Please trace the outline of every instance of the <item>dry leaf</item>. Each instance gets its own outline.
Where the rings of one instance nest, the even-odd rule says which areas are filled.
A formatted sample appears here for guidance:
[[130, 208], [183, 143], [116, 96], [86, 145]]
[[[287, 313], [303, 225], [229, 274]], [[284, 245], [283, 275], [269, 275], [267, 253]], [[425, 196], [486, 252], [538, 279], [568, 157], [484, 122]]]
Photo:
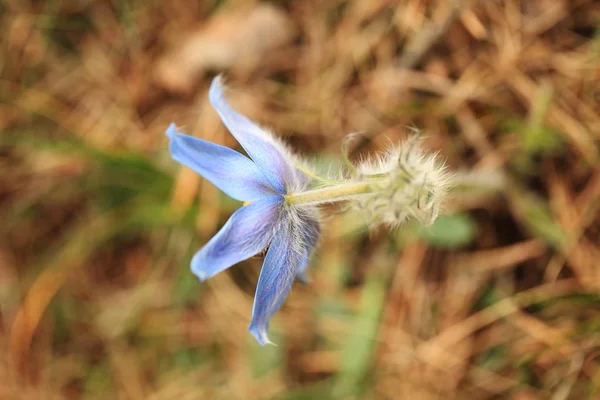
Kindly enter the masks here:
[[165, 56], [158, 64], [156, 72], [156, 78], [159, 84], [169, 91], [185, 94], [192, 90], [196, 81], [202, 77], [203, 72], [209, 69], [221, 70], [235, 67], [248, 71], [252, 71], [260, 65], [261, 60], [269, 51], [282, 47], [291, 42], [295, 30], [291, 21], [284, 11], [270, 4], [259, 4], [249, 9], [237, 10], [225, 10], [218, 13], [200, 30], [192, 34], [182, 42], [180, 46]]

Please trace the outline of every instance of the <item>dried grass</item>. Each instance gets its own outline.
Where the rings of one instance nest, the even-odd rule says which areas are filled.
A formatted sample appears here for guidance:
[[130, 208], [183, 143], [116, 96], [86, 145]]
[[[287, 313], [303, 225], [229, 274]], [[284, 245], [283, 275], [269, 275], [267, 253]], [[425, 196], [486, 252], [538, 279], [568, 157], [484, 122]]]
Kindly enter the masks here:
[[[0, 5], [0, 129], [0, 352], [0, 398], [244, 399], [302, 398], [421, 399], [448, 398], [587, 399], [598, 398], [600, 203], [600, 35], [600, 4], [594, 0], [380, 1], [199, 2], [188, 0], [160, 2], [3, 1]], [[456, 172], [470, 171], [469, 188], [460, 188], [448, 206], [452, 224], [423, 237], [408, 226], [397, 232], [368, 232], [352, 218], [337, 214], [328, 219], [322, 243], [311, 265], [312, 284], [296, 287], [272, 325], [278, 347], [259, 348], [246, 331], [260, 256], [200, 285], [187, 270], [191, 253], [213, 234], [237, 205], [200, 178], [169, 160], [164, 130], [171, 120], [198, 136], [235, 147], [205, 99], [211, 76], [225, 69], [236, 108], [283, 134], [293, 147], [317, 160], [331, 160], [346, 133], [361, 132], [364, 139], [356, 157], [405, 137], [413, 124], [428, 133], [427, 145], [443, 154]], [[455, 243], [459, 228], [467, 230], [465, 243]]]

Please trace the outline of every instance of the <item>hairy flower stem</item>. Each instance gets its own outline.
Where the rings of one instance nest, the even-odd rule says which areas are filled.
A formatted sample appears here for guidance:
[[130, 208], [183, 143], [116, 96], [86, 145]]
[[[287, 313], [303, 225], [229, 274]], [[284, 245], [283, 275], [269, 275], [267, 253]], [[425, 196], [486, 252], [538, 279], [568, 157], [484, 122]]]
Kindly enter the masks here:
[[352, 196], [370, 193], [376, 190], [378, 181], [372, 181], [368, 182], [357, 182], [341, 184], [302, 192], [289, 194], [285, 196], [285, 199], [288, 204], [314, 204], [340, 201]]

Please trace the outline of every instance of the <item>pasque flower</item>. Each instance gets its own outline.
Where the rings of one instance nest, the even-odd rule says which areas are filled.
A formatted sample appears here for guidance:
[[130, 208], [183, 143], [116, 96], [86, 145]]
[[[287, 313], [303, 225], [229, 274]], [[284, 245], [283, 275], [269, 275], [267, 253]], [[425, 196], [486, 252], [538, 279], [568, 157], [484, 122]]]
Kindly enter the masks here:
[[316, 245], [320, 231], [316, 207], [305, 204], [292, 204], [286, 200], [286, 195], [307, 189], [310, 179], [296, 168], [297, 160], [286, 147], [268, 132], [232, 109], [224, 98], [221, 77], [216, 77], [209, 90], [209, 99], [226, 126], [243, 148], [250, 158], [232, 149], [180, 133], [172, 123], [166, 131], [171, 143], [171, 154], [174, 159], [194, 170], [234, 199], [246, 202], [230, 218], [218, 233], [194, 255], [190, 266], [194, 274], [203, 281], [239, 262], [249, 258], [269, 247], [261, 271], [256, 291], [249, 330], [261, 345], [269, 343], [267, 334], [270, 317], [280, 308], [296, 277], [304, 280], [304, 274], [312, 248]]
[[[224, 123], [245, 151], [247, 156], [228, 148], [180, 133], [173, 123], [165, 131], [170, 140], [171, 155], [176, 160], [194, 170], [234, 199], [244, 202], [243, 206], [235, 212], [216, 235], [193, 256], [191, 263], [192, 272], [202, 281], [268, 248], [257, 285], [249, 330], [261, 345], [270, 343], [267, 335], [271, 316], [278, 311], [290, 290], [295, 278], [303, 280], [311, 252], [319, 239], [320, 225], [317, 206], [327, 202], [349, 201], [373, 223], [382, 222], [397, 226], [410, 216], [429, 224], [435, 220], [448, 187], [448, 174], [435, 155], [429, 155], [422, 151], [417, 140], [410, 140], [402, 146], [391, 149], [374, 162], [364, 162], [356, 166], [351, 164], [346, 153], [343, 157], [349, 170], [339, 179], [322, 178], [313, 172], [281, 142], [269, 132], [232, 109], [224, 98], [221, 76], [214, 79], [209, 90], [209, 99]], [[310, 187], [316, 180], [317, 186]]]

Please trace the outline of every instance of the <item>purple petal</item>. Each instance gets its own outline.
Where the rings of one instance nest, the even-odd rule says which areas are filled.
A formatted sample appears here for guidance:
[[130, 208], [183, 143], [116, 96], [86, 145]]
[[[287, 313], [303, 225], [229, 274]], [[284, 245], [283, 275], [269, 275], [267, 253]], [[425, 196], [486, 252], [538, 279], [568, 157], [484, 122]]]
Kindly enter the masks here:
[[273, 196], [242, 207], [234, 213], [219, 232], [199, 251], [194, 256], [191, 263], [192, 272], [201, 280], [205, 280], [237, 263], [246, 259], [264, 250], [274, 236], [274, 229], [280, 217], [282, 200], [280, 196]]
[[318, 225], [313, 225], [316, 221], [300, 215], [293, 218], [286, 216], [287, 222], [274, 238], [267, 253], [259, 279], [255, 295], [252, 317], [249, 329], [252, 334], [261, 345], [271, 343], [268, 338], [269, 320], [281, 307], [291, 288], [300, 266], [306, 267], [308, 254], [318, 237]]
[[280, 307], [291, 288], [295, 275], [295, 270], [300, 260], [298, 254], [293, 252], [290, 238], [286, 235], [276, 235], [267, 253], [259, 279], [254, 301], [252, 321], [248, 329], [261, 345], [271, 343], [268, 338], [269, 319]]
[[254, 163], [245, 156], [229, 148], [212, 143], [178, 132], [175, 125], [171, 124], [166, 131], [171, 143], [170, 149], [172, 158], [197, 172], [231, 197], [241, 201], [254, 201], [276, 193], [270, 184]]
[[209, 100], [220, 116], [223, 122], [232, 134], [256, 164], [265, 177], [280, 194], [286, 194], [286, 184], [296, 183], [296, 170], [290, 157], [286, 153], [284, 147], [273, 138], [270, 133], [261, 128], [246, 117], [238, 113], [231, 108], [225, 99], [223, 92], [221, 76], [217, 76], [211, 84], [209, 92]]

